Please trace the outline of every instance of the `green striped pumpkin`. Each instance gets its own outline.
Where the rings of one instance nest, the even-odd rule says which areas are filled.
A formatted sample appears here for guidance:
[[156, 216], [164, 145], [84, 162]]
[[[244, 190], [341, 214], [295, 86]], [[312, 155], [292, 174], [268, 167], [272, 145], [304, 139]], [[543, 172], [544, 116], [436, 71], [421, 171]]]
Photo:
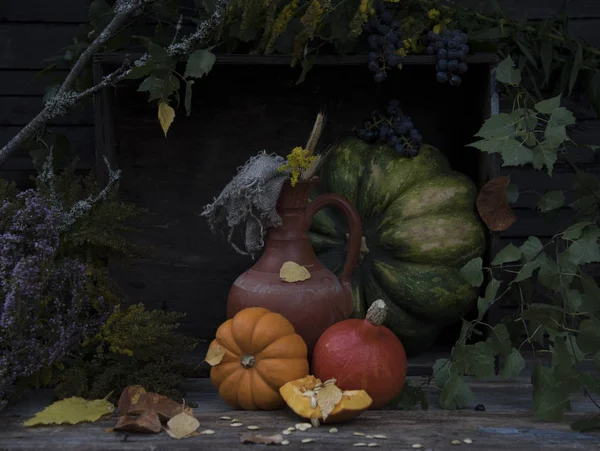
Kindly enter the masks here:
[[[468, 177], [451, 169], [447, 160], [439, 150], [424, 144], [416, 158], [399, 157], [391, 148], [382, 144], [368, 144], [356, 138], [349, 138], [331, 150], [321, 172], [321, 182], [314, 196], [326, 192], [337, 192], [349, 199], [358, 210], [363, 224], [363, 245], [360, 262], [353, 279], [353, 317], [363, 317], [371, 303], [382, 297], [389, 309], [386, 325], [396, 333], [411, 355], [429, 348], [445, 326], [455, 323], [472, 308], [478, 292], [461, 277], [459, 270], [466, 262], [483, 254], [487, 234], [475, 210], [476, 188]], [[348, 226], [341, 214], [330, 207], [315, 215], [310, 232], [312, 244], [321, 262], [331, 270], [339, 274], [345, 261]]]

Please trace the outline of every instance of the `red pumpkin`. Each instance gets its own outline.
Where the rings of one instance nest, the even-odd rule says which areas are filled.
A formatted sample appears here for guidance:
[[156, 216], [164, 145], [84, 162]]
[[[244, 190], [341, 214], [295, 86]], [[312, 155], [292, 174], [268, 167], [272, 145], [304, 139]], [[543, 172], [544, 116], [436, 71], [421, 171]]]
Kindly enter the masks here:
[[336, 385], [343, 390], [365, 390], [373, 400], [371, 408], [381, 408], [400, 394], [405, 381], [407, 366], [406, 354], [403, 345], [394, 333], [382, 324], [385, 318], [386, 306], [382, 300], [377, 300], [370, 306], [365, 319], [350, 319], [339, 322], [329, 327], [318, 340], [313, 352], [312, 363], [312, 373], [321, 380], [336, 379]]

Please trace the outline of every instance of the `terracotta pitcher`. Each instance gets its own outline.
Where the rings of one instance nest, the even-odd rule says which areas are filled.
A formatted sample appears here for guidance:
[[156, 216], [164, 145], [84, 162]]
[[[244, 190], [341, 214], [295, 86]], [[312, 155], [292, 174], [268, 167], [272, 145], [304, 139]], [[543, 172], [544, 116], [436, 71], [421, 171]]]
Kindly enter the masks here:
[[[282, 189], [277, 205], [277, 210], [282, 220], [282, 226], [269, 229], [266, 239], [263, 254], [256, 264], [237, 278], [230, 291], [228, 299], [227, 314], [229, 319], [245, 307], [260, 306], [281, 314], [289, 320], [306, 342], [310, 352], [321, 334], [331, 325], [349, 317], [352, 311], [351, 288], [351, 278], [358, 261], [361, 243], [361, 223], [357, 211], [347, 199], [337, 194], [326, 194], [319, 196], [308, 204], [310, 193], [319, 180], [315, 179], [300, 181], [293, 187], [287, 181]], [[347, 218], [349, 229], [348, 251], [342, 274], [339, 279], [319, 262], [313, 250], [308, 235], [313, 215], [326, 206], [333, 206], [339, 208]], [[282, 266], [286, 261], [292, 261], [307, 268], [311, 275], [309, 279], [299, 282], [285, 282], [280, 279], [279, 273]]]

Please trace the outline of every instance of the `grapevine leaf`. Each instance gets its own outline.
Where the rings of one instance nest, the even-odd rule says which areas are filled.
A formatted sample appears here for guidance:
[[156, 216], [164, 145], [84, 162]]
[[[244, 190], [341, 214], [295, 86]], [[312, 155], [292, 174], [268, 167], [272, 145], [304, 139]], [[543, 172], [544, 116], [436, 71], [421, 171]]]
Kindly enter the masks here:
[[536, 417], [543, 420], [550, 421], [561, 421], [564, 417], [564, 411], [569, 407], [568, 394], [559, 385], [555, 380], [551, 368], [545, 367], [538, 360], [532, 374], [531, 380], [533, 387], [533, 407]]
[[565, 203], [566, 199], [563, 190], [553, 190], [545, 193], [538, 201], [536, 205], [538, 209], [542, 212], [548, 212], [562, 207]]
[[560, 107], [561, 101], [561, 93], [557, 96], [549, 99], [546, 99], [535, 104], [534, 108], [539, 112], [543, 114], [550, 115], [558, 108]]
[[192, 104], [192, 96], [193, 92], [192, 87], [194, 83], [194, 80], [189, 80], [186, 82], [186, 86], [184, 104], [187, 116], [190, 116], [191, 112]]
[[552, 365], [554, 376], [563, 380], [570, 378], [573, 373], [574, 362], [571, 353], [570, 353], [564, 338], [562, 335], [554, 337], [553, 345], [551, 349], [552, 353]]
[[130, 69], [125, 77], [127, 79], [137, 79], [145, 77], [151, 74], [156, 69], [156, 65], [153, 61], [149, 60], [138, 66], [135, 66]]
[[579, 333], [577, 339], [577, 343], [580, 349], [586, 353], [593, 353], [600, 349], [600, 325], [598, 322], [591, 319], [587, 319], [582, 321], [579, 328]]
[[502, 83], [511, 85], [516, 86], [521, 83], [521, 71], [515, 68], [515, 64], [510, 56], [502, 61], [496, 68], [496, 79]]
[[537, 62], [536, 60], [529, 49], [527, 47], [527, 42], [522, 42], [526, 39], [522, 36], [517, 40], [516, 41], [521, 51], [527, 59], [537, 71], [538, 68]]
[[546, 140], [551, 147], [558, 147], [563, 143], [569, 139], [566, 131], [566, 127], [575, 123], [575, 118], [572, 112], [565, 108], [561, 107], [555, 110], [551, 115], [544, 134]]
[[580, 307], [580, 311], [592, 315], [599, 311], [600, 311], [600, 288], [593, 277], [587, 275], [583, 275], [580, 280], [583, 289], [582, 302]]
[[574, 60], [571, 69], [569, 84], [569, 95], [571, 95], [574, 86], [577, 80], [583, 61], [583, 51], [581, 43], [577, 40], [577, 47], [576, 52], [574, 56]]
[[504, 364], [502, 368], [501, 375], [504, 378], [510, 378], [518, 376], [522, 371], [525, 367], [525, 361], [521, 354], [516, 348], [512, 348], [509, 354], [504, 358]]
[[535, 259], [541, 252], [543, 248], [543, 244], [538, 238], [534, 236], [530, 236], [519, 248], [519, 249], [526, 261], [531, 261]]
[[435, 383], [438, 388], [442, 389], [450, 378], [450, 369], [452, 364], [449, 359], [441, 358], [436, 360], [434, 364], [432, 369]]
[[478, 319], [483, 319], [483, 318], [485, 314], [488, 310], [491, 305], [491, 301], [485, 298], [479, 297], [477, 301]]
[[503, 162], [502, 166], [516, 166], [525, 165], [532, 162], [533, 158], [533, 151], [522, 143], [519, 142], [513, 139], [503, 141], [503, 148], [501, 154], [502, 154]]
[[585, 353], [581, 349], [577, 343], [574, 335], [570, 334], [566, 336], [567, 347], [568, 353], [578, 362], [583, 361], [585, 357]]
[[600, 261], [600, 246], [598, 242], [598, 238], [600, 235], [600, 228], [593, 226], [594, 227], [589, 227], [584, 230], [580, 239], [574, 242], [567, 251], [568, 259], [569, 262], [575, 265], [581, 265]]
[[579, 373], [578, 377], [580, 384], [586, 388], [589, 391], [598, 395], [600, 395], [600, 377], [594, 374], [588, 373]]
[[169, 129], [174, 120], [175, 116], [175, 111], [171, 106], [164, 102], [160, 102], [158, 106], [158, 117], [160, 124], [166, 138]]
[[459, 346], [455, 349], [453, 362], [458, 372], [462, 374], [472, 375], [478, 378], [491, 377], [495, 375], [494, 362], [494, 355], [490, 347], [484, 342], [477, 342], [476, 344]]
[[428, 396], [428, 392], [421, 387], [416, 387], [406, 382], [399, 396], [395, 400], [396, 407], [401, 410], [410, 410], [418, 404], [420, 404], [423, 410], [427, 410], [429, 403]]
[[490, 302], [494, 300], [496, 297], [499, 288], [501, 284], [501, 281], [492, 277], [490, 281], [486, 287], [485, 294], [485, 298], [490, 300]]
[[523, 319], [536, 322], [550, 332], [558, 333], [562, 327], [563, 310], [561, 308], [551, 305], [535, 303], [530, 305], [522, 314]]
[[176, 64], [176, 61], [172, 58], [164, 47], [155, 43], [147, 37], [141, 36], [135, 36], [141, 40], [143, 44], [151, 55], [152, 59], [160, 68], [165, 69], [172, 70]]
[[584, 417], [577, 420], [571, 423], [571, 429], [578, 432], [586, 432], [591, 431], [600, 430], [600, 414], [596, 414], [598, 415], [593, 415]]
[[515, 134], [516, 130], [515, 126], [516, 122], [510, 114], [505, 113], [501, 113], [493, 116], [486, 120], [480, 130], [474, 136], [487, 139], [497, 139], [510, 138]]
[[494, 354], [499, 354], [504, 356], [508, 356], [511, 352], [512, 344], [511, 346], [510, 334], [505, 324], [499, 323], [492, 330], [489, 336], [485, 342]]
[[571, 312], [580, 312], [582, 304], [582, 295], [580, 291], [575, 289], [569, 289], [566, 295], [566, 301]]
[[574, 224], [566, 229], [561, 236], [565, 239], [572, 240], [576, 240], [580, 238], [584, 229], [591, 225], [593, 225], [596, 223], [585, 221]]
[[519, 271], [517, 275], [514, 280], [516, 282], [521, 282], [528, 279], [532, 276], [534, 271], [538, 269], [542, 264], [543, 260], [547, 257], [543, 254], [537, 258], [533, 261], [527, 262]]
[[557, 152], [557, 148], [550, 147], [546, 141], [544, 141], [532, 149], [533, 155], [532, 164], [535, 169], [540, 170], [545, 166], [547, 169], [548, 175], [551, 176], [553, 171], [554, 165], [558, 159]]
[[462, 378], [457, 374], [453, 372], [447, 382], [444, 386], [440, 394], [440, 405], [443, 409], [452, 410], [464, 408], [468, 406], [474, 399], [472, 391]]
[[482, 269], [482, 263], [483, 261], [481, 257], [476, 258], [471, 260], [464, 265], [460, 270], [460, 272], [463, 277], [471, 286], [476, 287], [480, 287], [484, 280], [484, 275]]
[[518, 261], [521, 257], [521, 251], [515, 246], [511, 242], [505, 247], [499, 251], [492, 261], [492, 265], [500, 265], [511, 262]]
[[168, 101], [171, 95], [179, 89], [180, 85], [179, 79], [170, 73], [163, 78], [153, 74], [143, 80], [138, 89], [139, 92], [149, 92], [149, 102], [156, 100]]
[[513, 183], [509, 183], [509, 184], [506, 189], [506, 192], [507, 200], [510, 204], [514, 204], [518, 201], [519, 197], [519, 189], [517, 185]]
[[216, 57], [213, 53], [206, 50], [197, 50], [190, 55], [187, 61], [186, 69], [184, 74], [184, 78], [192, 77], [193, 78], [201, 78], [210, 72], [216, 60]]

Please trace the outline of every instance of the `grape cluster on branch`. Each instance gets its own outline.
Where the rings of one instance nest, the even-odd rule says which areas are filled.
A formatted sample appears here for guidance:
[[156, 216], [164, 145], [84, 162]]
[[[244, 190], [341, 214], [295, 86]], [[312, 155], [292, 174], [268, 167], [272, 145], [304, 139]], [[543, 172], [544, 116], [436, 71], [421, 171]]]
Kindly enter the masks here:
[[452, 86], [457, 87], [461, 85], [462, 81], [461, 75], [465, 74], [468, 69], [466, 61], [469, 52], [468, 41], [468, 36], [464, 33], [458, 30], [444, 30], [439, 35], [432, 31], [429, 31], [426, 38], [428, 43], [427, 54], [436, 56], [437, 60], [436, 67], [436, 78], [439, 83], [448, 83]]

